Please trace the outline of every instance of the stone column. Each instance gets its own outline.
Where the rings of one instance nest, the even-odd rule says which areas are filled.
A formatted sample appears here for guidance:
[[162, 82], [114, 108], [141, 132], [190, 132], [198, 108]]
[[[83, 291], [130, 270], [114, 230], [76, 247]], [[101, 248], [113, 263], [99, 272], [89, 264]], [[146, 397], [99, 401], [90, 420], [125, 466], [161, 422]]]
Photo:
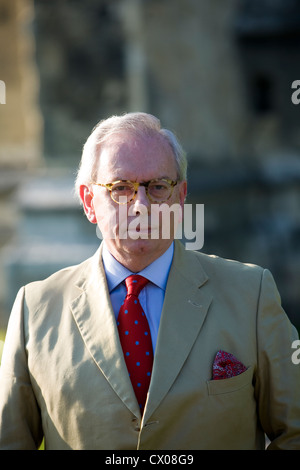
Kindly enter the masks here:
[[5, 246], [13, 240], [17, 232], [17, 221], [19, 217], [20, 208], [14, 197], [16, 190], [27, 174], [36, 170], [42, 162], [41, 152], [42, 132], [43, 126], [38, 104], [38, 96], [39, 84], [38, 75], [35, 65], [35, 50], [32, 32], [33, 6], [33, 0], [0, 0], [0, 214], [1, 220], [0, 231], [0, 331], [5, 328], [9, 311], [5, 306], [7, 298], [6, 277], [3, 256]]
[[5, 100], [1, 99], [0, 110], [0, 168], [14, 168], [18, 169], [38, 164], [41, 157], [41, 138], [42, 122], [38, 106], [38, 76], [34, 62], [34, 43], [31, 28], [31, 23], [33, 15], [33, 0], [0, 0], [0, 78], [5, 94]]
[[128, 92], [128, 111], [148, 111], [148, 89], [146, 75], [146, 57], [144, 49], [143, 7], [140, 0], [125, 0], [120, 7], [120, 13], [123, 24], [126, 39], [125, 48], [125, 64]]

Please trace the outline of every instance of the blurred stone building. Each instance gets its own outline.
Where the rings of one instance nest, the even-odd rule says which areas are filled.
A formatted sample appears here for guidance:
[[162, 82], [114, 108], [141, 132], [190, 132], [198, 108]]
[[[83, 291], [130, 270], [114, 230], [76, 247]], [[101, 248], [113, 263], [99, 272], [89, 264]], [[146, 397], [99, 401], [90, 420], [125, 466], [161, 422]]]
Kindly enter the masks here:
[[164, 126], [173, 129], [183, 143], [189, 158], [189, 202], [205, 204], [205, 242], [202, 251], [261, 265], [271, 269], [277, 282], [286, 311], [296, 324], [300, 326], [300, 210], [300, 108], [291, 102], [292, 83], [300, 77], [300, 6], [298, 0], [229, 0], [225, 2], [214, 0], [171, 0], [50, 0], [0, 0], [0, 79], [6, 83], [6, 104], [0, 105], [0, 192], [1, 228], [0, 232], [2, 325], [5, 325], [11, 304], [18, 288], [26, 282], [45, 277], [61, 267], [76, 263], [93, 253], [99, 242], [94, 227], [87, 222], [71, 191], [83, 144], [96, 122], [112, 114], [140, 110], [152, 113], [160, 118]]

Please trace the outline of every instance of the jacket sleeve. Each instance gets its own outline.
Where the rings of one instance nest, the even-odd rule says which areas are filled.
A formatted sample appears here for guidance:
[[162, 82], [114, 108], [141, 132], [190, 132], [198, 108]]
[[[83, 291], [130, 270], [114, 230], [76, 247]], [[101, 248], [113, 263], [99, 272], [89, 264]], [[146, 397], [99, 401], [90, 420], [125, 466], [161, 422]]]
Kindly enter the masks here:
[[279, 294], [272, 276], [268, 270], [264, 270], [258, 306], [257, 330], [258, 358], [258, 368], [256, 388], [259, 418], [263, 429], [270, 440], [268, 450], [300, 450], [300, 365], [295, 364], [292, 360], [293, 348], [292, 343], [299, 338], [297, 331], [291, 323], [281, 306]]
[[24, 295], [25, 289], [23, 286], [18, 293], [9, 320], [3, 352], [0, 370], [0, 450], [33, 450], [38, 448], [42, 440], [42, 430], [40, 413], [39, 408], [34, 395], [27, 366], [27, 358], [24, 334]]

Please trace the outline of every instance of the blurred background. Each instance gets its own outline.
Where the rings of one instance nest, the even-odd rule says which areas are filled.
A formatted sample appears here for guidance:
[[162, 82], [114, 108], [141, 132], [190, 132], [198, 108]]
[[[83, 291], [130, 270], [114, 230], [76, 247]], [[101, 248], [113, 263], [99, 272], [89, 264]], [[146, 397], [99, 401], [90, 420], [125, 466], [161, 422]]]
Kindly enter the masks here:
[[0, 98], [0, 326], [5, 331], [11, 307], [19, 287], [33, 280], [44, 278], [62, 267], [76, 264], [94, 253], [99, 243], [94, 226], [88, 223], [73, 194], [73, 185], [84, 142], [96, 123], [109, 115], [133, 111], [146, 111], [160, 118], [163, 126], [171, 129], [177, 134], [188, 154], [189, 164], [189, 203], [205, 204], [205, 231], [204, 252], [263, 266], [271, 270], [277, 283], [285, 310], [296, 326], [300, 325], [300, 106], [292, 103], [292, 83], [300, 78], [300, 2], [296, 0], [58, 0], [0, 0], [0, 79], [5, 85], [5, 97]]

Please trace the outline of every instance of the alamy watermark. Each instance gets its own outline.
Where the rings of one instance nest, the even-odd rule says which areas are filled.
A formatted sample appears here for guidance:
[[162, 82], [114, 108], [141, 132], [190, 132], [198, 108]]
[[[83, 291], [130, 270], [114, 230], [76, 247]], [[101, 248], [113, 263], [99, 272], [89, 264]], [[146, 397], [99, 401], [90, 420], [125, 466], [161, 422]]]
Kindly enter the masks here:
[[296, 90], [292, 93], [291, 98], [293, 104], [298, 105], [300, 102], [300, 80], [296, 80], [292, 82], [291, 88]]
[[6, 86], [4, 81], [0, 80], [0, 104], [6, 104]]
[[[185, 244], [186, 249], [193, 250], [198, 250], [202, 248], [204, 244], [204, 204], [197, 204], [194, 206], [191, 204], [184, 204], [184, 207], [177, 203], [170, 205], [165, 203], [161, 204], [151, 204], [150, 209], [142, 204], [138, 204], [138, 211], [136, 206], [127, 206], [127, 204], [119, 204], [116, 209], [111, 215], [108, 233], [104, 233], [106, 237], [113, 239], [117, 238], [122, 239], [130, 239], [134, 240], [141, 239], [171, 239], [169, 238], [181, 239]], [[98, 238], [102, 239], [103, 237], [98, 226], [96, 231]]]
[[293, 353], [291, 357], [292, 362], [296, 365], [300, 364], [300, 340], [294, 340], [291, 347], [293, 348], [291, 349], [296, 349]]

